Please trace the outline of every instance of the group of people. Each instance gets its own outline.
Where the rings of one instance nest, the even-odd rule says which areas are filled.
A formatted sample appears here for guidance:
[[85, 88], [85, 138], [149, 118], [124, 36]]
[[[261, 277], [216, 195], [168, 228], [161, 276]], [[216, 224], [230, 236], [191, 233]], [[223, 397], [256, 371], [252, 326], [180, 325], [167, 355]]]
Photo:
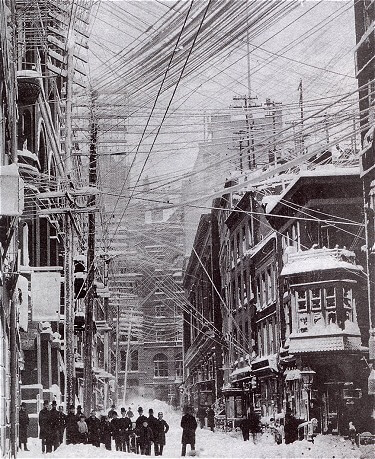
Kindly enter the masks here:
[[[145, 455], [151, 455], [151, 446], [153, 442], [155, 456], [162, 455], [169, 426], [163, 418], [163, 413], [159, 411], [157, 419], [152, 409], [148, 410], [148, 417], [144, 415], [142, 407], [138, 408], [138, 418], [133, 422], [134, 414], [131, 409], [121, 408], [119, 416], [113, 404], [107, 415], [102, 415], [99, 420], [95, 411], [91, 411], [90, 416], [86, 418], [80, 405], [75, 409], [72, 404], [69, 408], [69, 413], [65, 414], [61, 405], [57, 411], [55, 400], [51, 406], [49, 401], [45, 400], [42, 409], [39, 414], [39, 436], [42, 441], [42, 452], [47, 453], [57, 449], [63, 440], [65, 430], [66, 436], [66, 444], [88, 443], [99, 448], [102, 443], [108, 451], [112, 449], [112, 439], [114, 439], [116, 451], [132, 452]], [[24, 443], [24, 449], [27, 450], [27, 434], [28, 416], [26, 410], [25, 403], [21, 403], [20, 412], [20, 446]], [[22, 425], [26, 425], [26, 430], [22, 431], [21, 426], [21, 421], [27, 417], [27, 421], [22, 421]]]

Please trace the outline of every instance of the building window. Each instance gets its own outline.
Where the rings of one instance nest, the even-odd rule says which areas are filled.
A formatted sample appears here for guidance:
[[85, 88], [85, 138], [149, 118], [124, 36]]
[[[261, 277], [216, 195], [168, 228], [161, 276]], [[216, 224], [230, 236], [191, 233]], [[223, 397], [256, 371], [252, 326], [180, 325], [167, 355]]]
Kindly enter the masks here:
[[336, 307], [336, 301], [335, 288], [333, 287], [329, 287], [325, 289], [326, 295], [326, 309], [335, 309]]
[[343, 303], [345, 315], [345, 320], [348, 320], [353, 321], [353, 300], [352, 289], [348, 287], [344, 286], [343, 289]]
[[156, 354], [153, 360], [154, 364], [154, 376], [157, 377], [167, 377], [168, 375], [168, 360], [166, 355], [162, 354]]
[[272, 276], [272, 272], [271, 267], [272, 266], [268, 267], [266, 272], [267, 276], [267, 303], [270, 303], [272, 300], [273, 302], [273, 293]]
[[241, 293], [242, 284], [241, 281], [241, 275], [239, 275], [237, 279], [237, 306], [240, 307], [242, 306]]
[[303, 290], [298, 290], [300, 291], [296, 291], [297, 304], [298, 308], [298, 312], [303, 312], [307, 311], [307, 292]]
[[240, 233], [238, 232], [236, 236], [236, 250], [237, 260], [241, 259], [240, 258]]
[[131, 371], [138, 371], [138, 351], [139, 350], [135, 349], [131, 352]]
[[164, 316], [164, 305], [160, 304], [156, 304], [158, 305], [155, 305], [155, 315], [156, 317], [160, 317]]
[[310, 292], [311, 309], [314, 311], [321, 310], [321, 290], [318, 288], [314, 288], [316, 289], [311, 289]]
[[183, 377], [183, 363], [182, 354], [178, 354], [175, 358], [175, 363], [176, 377]]
[[257, 297], [257, 301], [258, 309], [262, 308], [261, 307], [261, 281], [259, 275], [256, 279], [256, 289], [257, 289], [256, 293]]
[[262, 302], [262, 306], [266, 304], [267, 302], [267, 291], [266, 278], [266, 274], [264, 271], [261, 276], [262, 297], [261, 302]]

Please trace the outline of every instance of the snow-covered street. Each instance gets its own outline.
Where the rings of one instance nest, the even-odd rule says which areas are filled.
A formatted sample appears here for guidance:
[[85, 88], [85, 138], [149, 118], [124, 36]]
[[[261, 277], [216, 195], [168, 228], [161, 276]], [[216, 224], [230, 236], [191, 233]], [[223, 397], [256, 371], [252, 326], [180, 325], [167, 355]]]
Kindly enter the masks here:
[[[263, 434], [255, 446], [252, 441], [244, 442], [240, 432], [227, 433], [219, 431], [212, 432], [206, 428], [198, 429], [196, 435], [196, 455], [200, 457], [225, 458], [362, 458], [370, 458], [375, 457], [375, 446], [368, 446], [359, 448], [341, 437], [328, 435], [316, 437], [315, 442], [300, 441], [287, 445], [277, 445], [269, 434]], [[181, 413], [175, 411], [167, 404], [156, 400], [149, 402], [139, 400], [131, 404], [134, 413], [140, 404], [146, 409], [153, 408], [155, 412], [163, 411], [165, 419], [170, 426], [163, 455], [168, 458], [181, 457], [181, 438], [182, 430], [180, 426]], [[111, 451], [106, 451], [103, 445], [99, 448], [88, 445], [61, 445], [56, 452], [47, 455], [51, 458], [86, 458], [105, 457], [109, 458], [135, 456], [134, 454], [114, 451], [114, 442]], [[31, 458], [42, 457], [41, 448], [41, 439], [29, 439], [29, 452], [19, 451], [19, 458]], [[187, 457], [190, 451], [188, 446]]]

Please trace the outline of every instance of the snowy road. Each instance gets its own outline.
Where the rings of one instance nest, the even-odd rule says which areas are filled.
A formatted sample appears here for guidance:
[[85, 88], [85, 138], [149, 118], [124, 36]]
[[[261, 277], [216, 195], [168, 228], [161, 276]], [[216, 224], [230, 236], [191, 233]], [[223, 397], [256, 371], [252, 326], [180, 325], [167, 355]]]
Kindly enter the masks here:
[[[367, 447], [359, 449], [348, 441], [336, 436], [318, 436], [313, 444], [306, 441], [296, 442], [290, 445], [276, 445], [271, 437], [266, 434], [261, 437], [255, 446], [251, 441], [245, 443], [239, 433], [212, 432], [207, 429], [198, 429], [196, 436], [196, 447], [199, 457], [226, 458], [362, 458], [375, 458], [375, 448]], [[181, 442], [180, 413], [174, 411], [167, 405], [160, 401], [146, 402], [142, 400], [142, 405], [145, 411], [152, 407], [155, 412], [163, 411], [165, 420], [169, 423], [170, 429], [167, 435], [167, 443], [162, 457], [171, 458], [181, 457]], [[88, 445], [61, 445], [56, 452], [48, 454], [48, 458], [88, 458], [145, 457], [123, 452], [109, 451], [105, 450], [104, 445], [99, 448]], [[30, 439], [29, 444], [30, 452], [20, 451], [18, 457], [23, 458], [35, 458], [42, 457], [41, 450], [41, 440], [35, 439]], [[140, 404], [134, 402], [134, 413]]]

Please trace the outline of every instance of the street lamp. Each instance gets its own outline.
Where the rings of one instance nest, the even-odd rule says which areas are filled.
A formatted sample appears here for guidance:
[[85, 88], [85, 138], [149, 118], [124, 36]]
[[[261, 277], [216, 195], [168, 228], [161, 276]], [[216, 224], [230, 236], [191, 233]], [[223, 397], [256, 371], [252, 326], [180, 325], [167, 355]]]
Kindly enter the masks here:
[[316, 372], [310, 369], [306, 369], [308, 370], [303, 370], [300, 372], [304, 387], [307, 393], [307, 421], [310, 421], [310, 405], [311, 391], [311, 387], [313, 383]]

